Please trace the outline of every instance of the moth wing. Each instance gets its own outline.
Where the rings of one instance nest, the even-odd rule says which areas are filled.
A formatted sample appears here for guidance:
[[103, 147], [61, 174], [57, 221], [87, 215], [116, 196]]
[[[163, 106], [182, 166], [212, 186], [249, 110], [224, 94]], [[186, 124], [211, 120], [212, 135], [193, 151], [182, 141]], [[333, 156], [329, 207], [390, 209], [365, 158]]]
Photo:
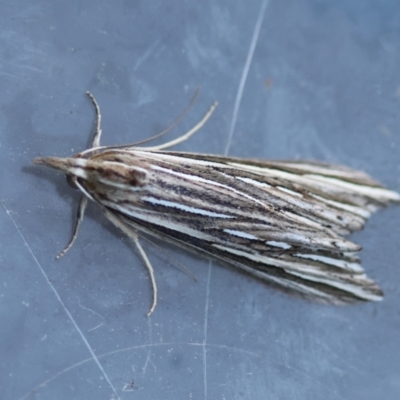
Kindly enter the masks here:
[[[140, 199], [137, 204], [120, 200], [119, 204], [112, 204], [116, 196], [114, 192], [108, 204], [124, 223], [129, 227], [169, 241], [197, 252], [208, 254], [262, 279], [290, 291], [325, 302], [342, 303], [358, 300], [380, 300], [382, 293], [376, 284], [365, 276], [357, 255], [360, 247], [340, 236], [362, 228], [366, 220], [378, 207], [400, 200], [399, 195], [384, 188], [363, 173], [340, 167], [316, 163], [242, 160], [208, 155], [205, 160], [196, 161], [199, 156], [195, 154], [145, 151], [140, 148], [133, 157], [141, 160], [143, 169], [148, 162], [149, 170], [143, 189], [137, 188], [135, 193]], [[137, 190], [143, 190], [143, 195], [139, 195]]]
[[288, 181], [299, 187], [300, 192], [310, 191], [309, 193], [332, 201], [364, 208], [371, 212], [375, 211], [379, 208], [387, 205], [392, 202], [400, 202], [400, 195], [396, 192], [385, 188], [379, 183], [363, 172], [348, 168], [343, 166], [311, 161], [312, 162], [290, 161], [255, 161], [249, 164], [237, 163], [238, 159], [230, 163], [245, 170], [250, 170], [265, 176], [272, 176], [280, 178], [284, 181]]
[[204, 241], [186, 240], [184, 233], [177, 236], [176, 232], [165, 229], [161, 231], [159, 226], [149, 224], [120, 213], [115, 213], [120, 221], [129, 229], [145, 233], [169, 242], [201, 255], [218, 259], [228, 265], [236, 267], [244, 272], [285, 291], [318, 302], [336, 304], [342, 304], [360, 301], [377, 301], [382, 299], [383, 294], [377, 284], [366, 276], [355, 253], [335, 253], [330, 255], [327, 253], [323, 256], [310, 252], [301, 256], [301, 253], [290, 253], [286, 251], [276, 252], [269, 246], [261, 246], [261, 251], [254, 246], [254, 242], [248, 239], [242, 238], [240, 243], [231, 240], [221, 244]]

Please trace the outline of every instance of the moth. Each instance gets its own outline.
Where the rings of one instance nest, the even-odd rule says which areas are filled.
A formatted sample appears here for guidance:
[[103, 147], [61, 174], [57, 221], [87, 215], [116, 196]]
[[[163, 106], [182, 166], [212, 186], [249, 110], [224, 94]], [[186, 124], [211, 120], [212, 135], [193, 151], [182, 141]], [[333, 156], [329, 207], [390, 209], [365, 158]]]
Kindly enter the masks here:
[[215, 103], [199, 123], [183, 136], [159, 146], [140, 147], [136, 144], [117, 146], [100, 146], [101, 128], [100, 109], [93, 95], [87, 92], [95, 108], [96, 121], [92, 147], [70, 157], [62, 158], [50, 157], [34, 159], [34, 163], [56, 169], [66, 174], [68, 181], [82, 192], [77, 218], [70, 242], [58, 257], [63, 256], [74, 243], [88, 200], [94, 201], [109, 220], [132, 239], [149, 271], [153, 290], [153, 300], [148, 316], [154, 311], [157, 300], [157, 289], [152, 266], [139, 242], [138, 233], [145, 233], [185, 248], [217, 259], [284, 290], [323, 303], [343, 304], [359, 301], [380, 301], [384, 295], [376, 283], [367, 277], [360, 264], [359, 253], [361, 247], [343, 236], [362, 229], [367, 219], [378, 209], [392, 203], [400, 202], [400, 194], [385, 188], [366, 174], [346, 167], [311, 161], [269, 161], [166, 150], [185, 140], [202, 127], [215, 108]]

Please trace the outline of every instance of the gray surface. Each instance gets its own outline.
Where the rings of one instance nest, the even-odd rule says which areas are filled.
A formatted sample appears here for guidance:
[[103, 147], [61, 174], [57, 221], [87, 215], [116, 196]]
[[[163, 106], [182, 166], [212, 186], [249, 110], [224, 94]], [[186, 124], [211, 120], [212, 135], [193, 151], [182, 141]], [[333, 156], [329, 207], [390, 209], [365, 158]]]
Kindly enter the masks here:
[[[166, 253], [145, 244], [155, 269], [159, 288], [159, 305], [151, 319], [145, 316], [152, 298], [147, 273], [128, 240], [91, 207], [74, 248], [58, 262], [53, 258], [69, 239], [76, 195], [59, 174], [29, 165], [32, 158], [41, 155], [66, 156], [85, 148], [93, 123], [93, 110], [84, 92], [89, 89], [96, 95], [103, 112], [104, 145], [131, 142], [163, 130], [185, 107], [198, 84], [203, 90], [195, 108], [173, 134], [177, 135], [192, 126], [215, 99], [221, 104], [205, 128], [178, 149], [223, 154], [227, 147], [230, 155], [270, 158], [315, 158], [363, 169], [392, 188], [399, 190], [400, 100], [400, 2], [377, 1], [270, 0], [259, 33], [254, 36], [260, 11], [267, 2], [197, 1], [176, 2], [154, 1], [24, 1], [0, 3], [0, 142], [1, 178], [0, 239], [0, 399], [199, 399], [400, 399], [400, 330], [399, 209], [394, 208], [375, 215], [365, 231], [352, 237], [364, 246], [363, 265], [387, 292], [384, 303], [339, 308], [314, 305], [291, 298], [231, 270], [162, 245]], [[198, 277], [197, 284], [181, 271], [177, 259]], [[246, 76], [246, 61], [253, 43], [256, 47]], [[245, 82], [243, 94], [238, 94], [239, 82]], [[234, 111], [240, 99], [236, 122]]]

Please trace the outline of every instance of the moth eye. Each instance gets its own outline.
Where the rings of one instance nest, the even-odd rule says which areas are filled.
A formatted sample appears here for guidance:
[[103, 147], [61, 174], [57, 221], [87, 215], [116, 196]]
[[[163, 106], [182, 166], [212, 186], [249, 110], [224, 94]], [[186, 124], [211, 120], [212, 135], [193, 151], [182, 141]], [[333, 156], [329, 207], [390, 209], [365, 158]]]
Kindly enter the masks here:
[[68, 185], [74, 189], [77, 190], [79, 189], [75, 182], [75, 180], [69, 175], [67, 175], [66, 178]]

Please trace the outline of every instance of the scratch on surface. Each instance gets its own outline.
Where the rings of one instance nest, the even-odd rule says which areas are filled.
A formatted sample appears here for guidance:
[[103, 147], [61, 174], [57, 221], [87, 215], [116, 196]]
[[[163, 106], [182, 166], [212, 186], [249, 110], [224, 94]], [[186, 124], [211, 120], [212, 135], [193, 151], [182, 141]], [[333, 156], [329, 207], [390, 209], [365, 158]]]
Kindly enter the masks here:
[[40, 270], [46, 281], [55, 295], [68, 317], [83, 341], [91, 355], [91, 360], [95, 361], [95, 362], [117, 398], [117, 399], [121, 399], [120, 398], [116, 390], [108, 376], [103, 368], [89, 343], [68, 309], [61, 298], [56, 289], [52, 284], [46, 273], [37, 259], [11, 214], [2, 201], [0, 201], [3, 208], [8, 216], [11, 220], [14, 226], [29, 252], [34, 261]]
[[79, 303], [79, 307], [92, 313], [98, 316], [104, 321], [104, 317], [100, 314], [91, 309], [86, 307], [82, 305], [81, 304], [80, 299], [81, 298], [77, 297]]
[[[78, 296], [79, 307], [92, 313], [98, 316], [104, 321], [104, 317], [100, 314], [91, 309], [88, 308], [81, 305], [79, 297]], [[89, 332], [93, 331], [104, 325], [104, 323], [102, 322], [96, 326], [92, 328], [88, 329], [88, 333]]]
[[[284, 367], [296, 373], [300, 376], [304, 377], [315, 383], [320, 387], [324, 389], [325, 389], [325, 393], [329, 393], [329, 388], [324, 384], [319, 381], [319, 380], [315, 378], [310, 374], [302, 371], [298, 368], [286, 365], [281, 365]], [[345, 398], [343, 397], [338, 393], [334, 391], [330, 391], [330, 393], [334, 395], [337, 399], [341, 400], [345, 400]]]
[[[240, 80], [238, 90], [235, 101], [231, 124], [225, 149], [224, 154], [226, 157], [228, 155], [237, 119], [238, 112], [245, 85], [257, 42], [259, 37], [261, 27], [269, 0], [263, 0], [261, 6], [257, 21], [256, 22], [247, 57]], [[207, 400], [208, 396], [207, 379], [207, 344], [208, 322], [210, 291], [210, 287], [212, 267], [212, 263], [210, 260], [208, 271], [206, 289], [204, 318], [203, 335], [202, 351], [203, 359], [203, 383], [204, 399]]]
[[99, 328], [105, 324], [101, 323], [96, 326], [92, 328], [88, 329], [88, 331], [86, 332], [91, 332], [98, 329]]
[[227, 143], [225, 148], [224, 155], [227, 156], [229, 152], [230, 147], [237, 119], [238, 112], [240, 105], [245, 85], [257, 42], [259, 37], [261, 27], [269, 0], [263, 0], [259, 14], [256, 22], [247, 57], [241, 77], [239, 84], [238, 90], [235, 101], [231, 124], [228, 135]]
[[[165, 342], [161, 343], [157, 343], [140, 345], [132, 346], [125, 348], [116, 350], [106, 353], [97, 356], [98, 360], [99, 359], [120, 353], [126, 352], [134, 350], [146, 349], [149, 347], [161, 347], [166, 346], [166, 347], [187, 345], [190, 346], [199, 346], [203, 347], [203, 343], [195, 342], [190, 343], [176, 342]], [[54, 375], [36, 386], [24, 395], [17, 400], [26, 400], [33, 393], [37, 393], [40, 389], [44, 387], [62, 375], [91, 361], [92, 361], [92, 358], [87, 358], [62, 370], [58, 372]], [[220, 345], [208, 344], [207, 347], [212, 347], [224, 349], [231, 350], [256, 357], [260, 357], [260, 354], [238, 348], [224, 345]]]
[[3, 75], [8, 77], [17, 79], [21, 79], [21, 77], [20, 76], [5, 72], [4, 71], [0, 71], [0, 75]]
[[212, 261], [210, 261], [208, 270], [206, 286], [205, 306], [204, 315], [203, 338], [202, 346], [203, 366], [203, 381], [204, 399], [207, 399], [207, 345], [208, 323], [209, 306], [210, 290], [210, 286], [212, 267]]
[[152, 333], [152, 327], [151, 320], [152, 319], [148, 318], [149, 332], [149, 342], [147, 355], [144, 367], [143, 368], [143, 374], [145, 374], [148, 364], [151, 363], [154, 369], [154, 371], [156, 371], [156, 367], [152, 361], [151, 360], [151, 351], [153, 346]]
[[146, 59], [150, 56], [153, 51], [157, 46], [159, 44], [160, 40], [156, 40], [148, 49], [138, 60], [135, 65], [133, 70], [136, 71]]

